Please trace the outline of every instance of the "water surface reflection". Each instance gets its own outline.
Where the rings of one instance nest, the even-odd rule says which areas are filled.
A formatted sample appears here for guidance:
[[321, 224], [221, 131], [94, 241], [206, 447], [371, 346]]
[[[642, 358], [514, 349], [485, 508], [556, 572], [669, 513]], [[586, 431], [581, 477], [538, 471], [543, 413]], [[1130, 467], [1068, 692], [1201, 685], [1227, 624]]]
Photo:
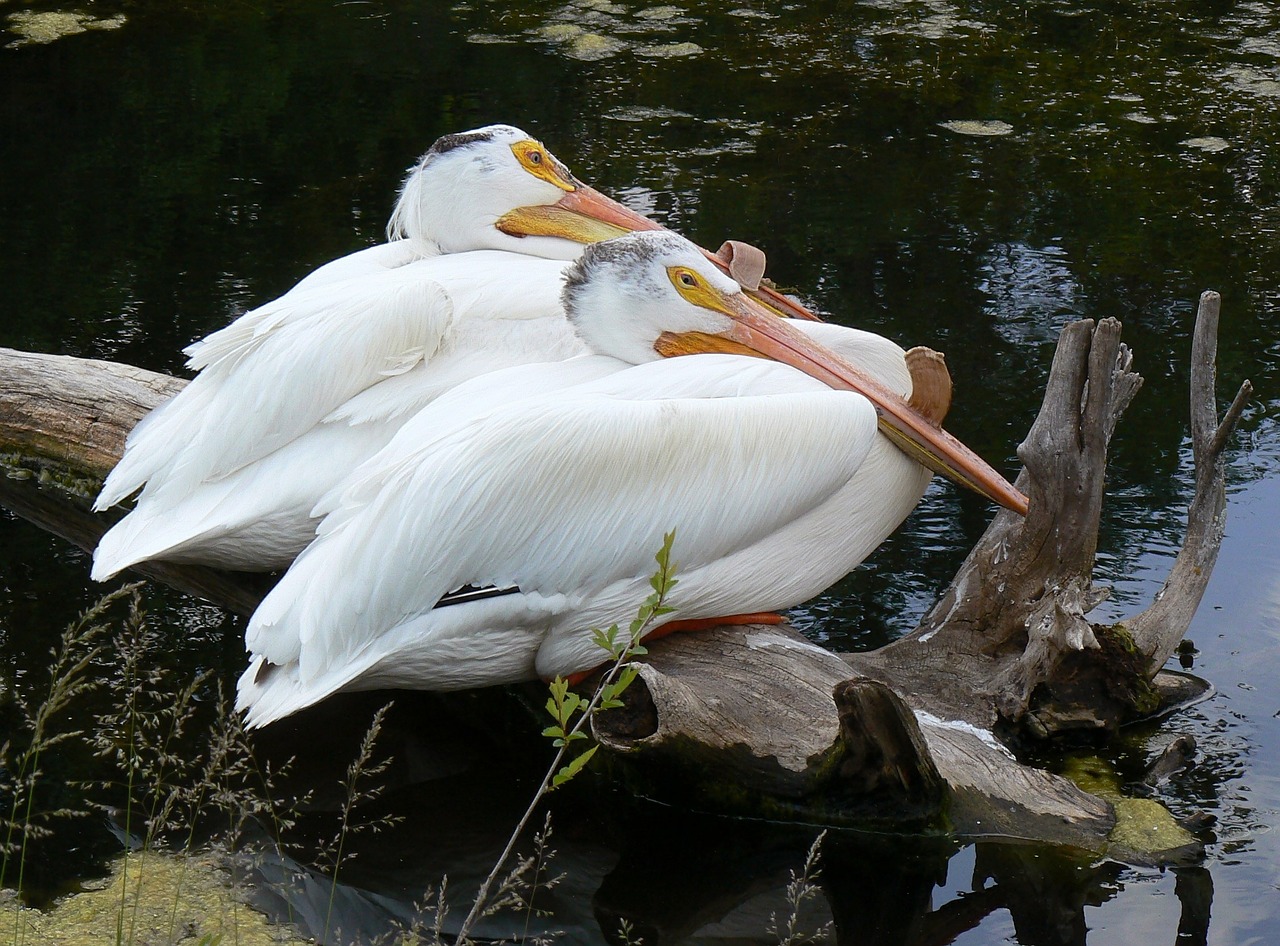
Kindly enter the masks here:
[[[694, 4], [534, 0], [522, 4], [268, 3], [148, 9], [102, 0], [95, 18], [128, 17], [120, 27], [19, 46], [25, 19], [49, 5], [11, 1], [2, 17], [12, 42], [0, 51], [0, 344], [181, 370], [181, 347], [285, 289], [316, 264], [378, 240], [402, 170], [439, 133], [508, 120], [537, 132], [586, 179], [707, 245], [738, 236], [766, 248], [775, 278], [836, 319], [946, 351], [958, 390], [951, 428], [1012, 473], [1015, 447], [1034, 415], [1058, 329], [1068, 318], [1120, 316], [1145, 382], [1114, 447], [1098, 576], [1115, 587], [1101, 619], [1129, 614], [1153, 594], [1175, 549], [1192, 479], [1184, 437], [1190, 321], [1200, 289], [1224, 293], [1220, 374], [1225, 387], [1251, 376], [1259, 393], [1229, 461], [1234, 488], [1223, 556], [1192, 631], [1191, 664], [1218, 686], [1218, 698], [1117, 745], [1108, 755], [1128, 784], [1174, 729], [1195, 734], [1202, 750], [1196, 765], [1155, 792], [1180, 815], [1205, 810], [1219, 817], [1206, 864], [1160, 874], [1030, 846], [832, 833], [812, 922], [832, 921], [842, 943], [1071, 943], [1107, 941], [1269, 942], [1280, 938], [1280, 846], [1269, 827], [1280, 821], [1280, 585], [1273, 526], [1280, 513], [1278, 417], [1280, 221], [1278, 10], [1262, 3], [860, 2]], [[736, 822], [661, 808], [585, 785], [555, 805], [555, 842], [570, 878], [557, 896], [555, 921], [573, 941], [596, 942], [624, 917], [663, 942], [769, 942], [768, 919], [816, 831]], [[351, 930], [406, 915], [423, 890], [447, 872], [459, 892], [475, 882], [521, 803], [537, 764], [405, 739], [397, 743], [406, 773], [385, 803], [410, 818], [403, 830], [370, 839], [348, 875]], [[913, 517], [865, 566], [793, 616], [809, 635], [837, 649], [875, 647], [910, 629], [990, 519], [986, 505], [937, 482]], [[37, 687], [55, 631], [96, 598], [83, 556], [7, 516], [0, 518], [0, 672], [8, 689]], [[147, 597], [175, 667], [234, 679], [243, 658], [238, 622], [160, 590]], [[80, 821], [35, 874], [53, 892], [96, 870], [118, 843], [96, 821]], [[334, 785], [334, 758], [300, 768], [314, 785]], [[427, 713], [400, 723], [407, 734], [432, 724]]]
[[[1144, 928], [1154, 941], [1177, 936], [1206, 943], [1213, 893], [1213, 878], [1206, 868], [1189, 863], [1166, 872], [1132, 868], [1083, 852], [991, 840], [966, 845], [944, 837], [908, 836], [830, 829], [822, 840], [813, 893], [798, 914], [797, 930], [810, 934], [829, 925], [834, 943], [897, 946], [999, 941], [1009, 935], [1019, 943], [1080, 946], [1100, 923], [1096, 911], [1130, 888], [1155, 888], [1171, 897], [1156, 908], [1125, 911], [1125, 928]], [[551, 803], [553, 860], [547, 872], [565, 874], [563, 882], [534, 903], [550, 917], [531, 917], [519, 912], [497, 916], [481, 932], [494, 937], [560, 930], [566, 943], [622, 942], [623, 924], [646, 943], [775, 943], [791, 912], [787, 888], [802, 872], [818, 828], [735, 820], [657, 805], [600, 784], [573, 784]], [[504, 758], [501, 773], [460, 740], [446, 753], [434, 738], [421, 754], [414, 744], [422, 735], [413, 719], [431, 715], [429, 701], [405, 694], [391, 716], [390, 737], [401, 763], [396, 772], [407, 781], [384, 799], [385, 806], [406, 816], [392, 835], [357, 842], [355, 859], [344, 869], [340, 924], [354, 943], [423, 916], [424, 893], [446, 875], [454, 903], [467, 903], [507, 839], [507, 826], [518, 820], [537, 775]], [[318, 879], [280, 883], [297, 866], [270, 859], [256, 871], [271, 881], [257, 901], [281, 916], [325, 918], [329, 889]], [[317, 728], [358, 738], [354, 721], [367, 719], [371, 698], [351, 698], [290, 726], [297, 735]], [[304, 749], [301, 778], [311, 783], [324, 766], [309, 767]], [[318, 836], [331, 827], [318, 813], [312, 820]], [[476, 768], [457, 768], [469, 754]], [[529, 837], [520, 850], [533, 850]], [[444, 927], [456, 929], [456, 915]]]

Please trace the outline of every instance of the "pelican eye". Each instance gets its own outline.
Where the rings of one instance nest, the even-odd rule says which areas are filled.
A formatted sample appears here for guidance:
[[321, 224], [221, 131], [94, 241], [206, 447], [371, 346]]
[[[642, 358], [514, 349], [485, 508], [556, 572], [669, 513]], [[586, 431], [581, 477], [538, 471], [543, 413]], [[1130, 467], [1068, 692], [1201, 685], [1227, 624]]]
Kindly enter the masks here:
[[673, 266], [668, 268], [668, 275], [674, 287], [683, 295], [691, 301], [701, 304], [697, 300], [708, 290], [705, 282], [698, 273], [691, 269], [683, 266]]
[[575, 185], [567, 171], [540, 143], [531, 139], [512, 143], [510, 147], [523, 169], [534, 176], [549, 183], [566, 192], [571, 192], [576, 189]]
[[676, 292], [687, 302], [700, 307], [723, 312], [727, 303], [723, 292], [710, 283], [706, 275], [688, 266], [675, 265], [667, 267], [667, 275]]

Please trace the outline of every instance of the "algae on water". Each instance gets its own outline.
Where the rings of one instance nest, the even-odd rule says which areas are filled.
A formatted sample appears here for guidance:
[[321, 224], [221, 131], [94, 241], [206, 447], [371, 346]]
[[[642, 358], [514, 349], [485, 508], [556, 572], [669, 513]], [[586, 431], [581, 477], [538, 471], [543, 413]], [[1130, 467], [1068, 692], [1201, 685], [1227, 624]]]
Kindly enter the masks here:
[[1116, 823], [1109, 837], [1110, 850], [1118, 859], [1130, 862], [1159, 862], [1184, 849], [1191, 850], [1199, 847], [1196, 838], [1176, 821], [1170, 811], [1156, 800], [1127, 797], [1122, 794], [1118, 776], [1108, 763], [1095, 756], [1082, 756], [1069, 760], [1064, 774], [1082, 789], [1108, 801], [1115, 809]]
[[658, 21], [663, 20], [668, 20], [683, 15], [684, 11], [679, 7], [671, 5], [662, 5], [639, 10], [635, 15], [637, 19]]
[[703, 52], [703, 48], [693, 42], [680, 42], [668, 44], [639, 47], [634, 51], [639, 55], [654, 58], [674, 58], [697, 55]]
[[128, 943], [198, 943], [205, 937], [243, 946], [291, 946], [308, 942], [271, 923], [261, 914], [238, 902], [214, 855], [179, 856], [147, 852], [121, 856], [113, 872], [100, 886], [67, 896], [46, 912], [21, 906], [15, 898], [0, 913], [0, 930], [13, 925], [12, 909], [22, 911], [17, 920], [25, 931], [25, 942], [45, 946], [88, 946], [116, 942], [118, 922]]
[[8, 15], [7, 26], [10, 32], [16, 34], [19, 38], [7, 44], [10, 48], [33, 44], [47, 44], [63, 37], [93, 30], [118, 29], [126, 23], [125, 16], [119, 15], [98, 19], [87, 14], [55, 11], [21, 11]]
[[1183, 146], [1209, 153], [1215, 153], [1227, 150], [1230, 146], [1229, 142], [1220, 137], [1212, 136], [1188, 138], [1180, 142]]
[[572, 40], [582, 35], [586, 32], [580, 25], [569, 23], [555, 23], [542, 26], [536, 32], [539, 37], [552, 42], [562, 42]]
[[566, 54], [572, 58], [588, 61], [605, 58], [614, 54], [624, 48], [626, 44], [619, 40], [599, 33], [584, 32], [573, 39], [565, 47]]
[[958, 134], [980, 137], [996, 137], [1011, 134], [1014, 130], [1013, 126], [1003, 121], [995, 120], [955, 120], [941, 123], [941, 127]]

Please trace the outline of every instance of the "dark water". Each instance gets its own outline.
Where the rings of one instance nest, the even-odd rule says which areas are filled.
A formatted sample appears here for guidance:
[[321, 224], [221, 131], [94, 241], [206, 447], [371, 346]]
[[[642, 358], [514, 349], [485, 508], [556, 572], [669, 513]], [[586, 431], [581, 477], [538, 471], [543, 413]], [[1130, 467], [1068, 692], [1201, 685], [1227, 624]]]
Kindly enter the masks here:
[[[950, 428], [1010, 473], [1014, 447], [1035, 414], [1057, 331], [1070, 318], [1119, 316], [1145, 381], [1114, 446], [1098, 576], [1115, 586], [1102, 618], [1137, 611], [1157, 588], [1174, 553], [1191, 480], [1186, 440], [1189, 333], [1198, 292], [1214, 287], [1224, 294], [1219, 371], [1225, 397], [1247, 376], [1258, 390], [1229, 458], [1233, 480], [1227, 543], [1192, 631], [1195, 670], [1218, 686], [1216, 699], [1131, 738], [1112, 754], [1125, 778], [1178, 730], [1200, 741], [1198, 764], [1159, 794], [1180, 815], [1203, 809], [1218, 817], [1205, 865], [1158, 873], [1026, 846], [833, 836], [818, 910], [849, 943], [1263, 943], [1280, 941], [1280, 551], [1280, 432], [1276, 421], [1280, 284], [1280, 13], [1267, 3], [848, 2], [644, 5], [633, 3], [311, 3], [305, 1], [191, 6], [96, 3], [84, 22], [124, 18], [47, 44], [22, 42], [28, 16], [54, 7], [6, 4], [0, 64], [0, 344], [180, 370], [180, 347], [282, 291], [317, 264], [378, 240], [402, 170], [439, 134], [501, 120], [537, 134], [583, 178], [708, 246], [736, 236], [767, 250], [773, 277], [837, 320], [945, 351], [958, 389]], [[622, 915], [674, 942], [760, 942], [813, 832], [719, 821], [583, 791], [556, 807], [562, 871], [554, 924], [573, 942], [595, 942]], [[350, 906], [350, 926], [401, 909], [444, 872], [463, 888], [486, 868], [520, 806], [532, 768], [463, 759], [470, 773], [397, 791], [388, 802], [411, 817], [403, 829], [368, 844], [346, 881], [381, 898]], [[910, 628], [984, 527], [991, 510], [937, 482], [916, 514], [864, 568], [795, 616], [813, 638], [840, 648], [876, 646]], [[84, 557], [10, 517], [0, 518], [0, 674], [8, 685], [34, 686], [56, 631], [103, 590], [89, 585]], [[158, 590], [149, 598], [177, 667], [211, 669], [231, 681], [242, 657], [237, 625], [209, 607]], [[96, 825], [82, 825], [79, 844], [91, 862], [114, 842]], [[67, 881], [65, 863], [41, 869], [49, 886]]]

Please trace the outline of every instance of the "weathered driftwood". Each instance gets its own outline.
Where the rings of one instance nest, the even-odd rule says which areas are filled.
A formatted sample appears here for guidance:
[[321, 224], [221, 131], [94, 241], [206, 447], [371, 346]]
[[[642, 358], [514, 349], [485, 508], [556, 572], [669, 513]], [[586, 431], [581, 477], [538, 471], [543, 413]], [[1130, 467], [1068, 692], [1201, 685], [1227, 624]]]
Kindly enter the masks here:
[[636, 789], [720, 810], [746, 811], [769, 817], [806, 817], [831, 821], [921, 822], [937, 819], [945, 806], [948, 825], [960, 834], [1022, 837], [1099, 848], [1114, 822], [1110, 805], [1055, 775], [1021, 764], [988, 732], [926, 713], [919, 716], [904, 712], [901, 699], [866, 699], [867, 680], [851, 681], [846, 661], [782, 627], [748, 626], [667, 637], [652, 648], [635, 684], [625, 693], [626, 708], [597, 716], [593, 727], [597, 739], [626, 763], [626, 776]]
[[[1189, 513], [1187, 542], [1156, 605], [1114, 629], [1093, 627], [1084, 616], [1105, 596], [1091, 583], [1108, 445], [1120, 416], [1141, 385], [1114, 319], [1068, 325], [1060, 341], [1042, 410], [1019, 454], [1027, 467], [1017, 482], [1032, 498], [1027, 519], [1001, 511], [935, 607], [910, 635], [876, 652], [843, 656], [856, 680], [879, 680], [914, 710], [927, 751], [915, 776], [924, 786], [935, 769], [948, 787], [948, 820], [963, 833], [1033, 837], [1091, 846], [1109, 830], [1110, 806], [1063, 780], [1017, 763], [992, 734], [1038, 737], [1074, 730], [1107, 730], [1196, 695], [1195, 683], [1159, 670], [1184, 633], [1205, 586], [1222, 536], [1224, 497], [1221, 452], [1249, 389], [1247, 381], [1221, 425], [1217, 421], [1213, 385], [1218, 295], [1204, 294], [1194, 340], [1192, 391], [1197, 492]], [[836, 715], [821, 692], [846, 670], [835, 666], [824, 678], [819, 655], [806, 656], [801, 684], [790, 681], [798, 660], [776, 658], [797, 642], [768, 642], [765, 629], [722, 629], [713, 636], [679, 639], [652, 655], [627, 717], [600, 716], [595, 733], [610, 748], [667, 763], [642, 767], [642, 780], [698, 753], [705, 770], [714, 772], [727, 752], [741, 769], [743, 744], [757, 748], [756, 760], [783, 766], [800, 754], [808, 764], [773, 776], [775, 802], [809, 780], [800, 797], [810, 806], [815, 795], [848, 807], [847, 792], [866, 804], [893, 784], [899, 747], [903, 741], [892, 711], [868, 715], [864, 705], [846, 705], [850, 681], [835, 682]], [[705, 722], [687, 705], [727, 663], [747, 662], [733, 677], [733, 699], [770, 723], [754, 726], [755, 742], [723, 726], [719, 717]], [[918, 815], [933, 797], [907, 776], [887, 794], [896, 808]], [[715, 685], [706, 701], [719, 708], [723, 690]], [[752, 657], [753, 649], [773, 648], [775, 660]], [[828, 738], [837, 719], [841, 737]], [[691, 671], [704, 661], [709, 672]]]
[[[997, 736], [1025, 738], [1081, 729], [1106, 730], [1185, 696], [1185, 680], [1157, 672], [1184, 632], [1207, 581], [1222, 534], [1222, 450], [1249, 386], [1219, 425], [1212, 390], [1218, 296], [1205, 293], [1196, 328], [1192, 390], [1197, 490], [1189, 515], [1187, 542], [1156, 605], [1117, 628], [1092, 627], [1084, 616], [1103, 596], [1091, 583], [1107, 447], [1120, 415], [1141, 384], [1114, 320], [1070, 324], [1060, 340], [1041, 413], [1019, 453], [1026, 467], [1018, 482], [1032, 499], [1028, 518], [1001, 511], [921, 626], [894, 644], [869, 654], [835, 656], [782, 627], [749, 626], [673, 635], [656, 642], [622, 708], [596, 717], [594, 731], [614, 774], [637, 789], [719, 809], [769, 816], [946, 824], [959, 834], [1025, 837], [1101, 849], [1115, 818], [1110, 804], [1059, 777], [1019, 763]], [[93, 485], [113, 464], [133, 423], [182, 382], [106, 363], [0, 351], [0, 443], [10, 472], [0, 502], [87, 549], [111, 522], [86, 511]], [[258, 578], [183, 567], [160, 567], [155, 576], [245, 614], [265, 588]]]
[[1207, 586], [1224, 535], [1226, 500], [1223, 450], [1253, 390], [1250, 381], [1244, 381], [1220, 423], [1215, 406], [1217, 331], [1221, 301], [1218, 292], [1203, 293], [1195, 327], [1191, 365], [1191, 435], [1196, 474], [1196, 489], [1188, 515], [1188, 525], [1183, 545], [1163, 586], [1147, 609], [1124, 623], [1139, 652], [1146, 658], [1148, 673], [1154, 673], [1170, 657], [1184, 635]]
[[1178, 680], [1156, 675], [1185, 632], [1209, 578], [1223, 534], [1225, 493], [1221, 453], [1251, 387], [1246, 380], [1221, 425], [1217, 422], [1213, 375], [1219, 295], [1208, 291], [1201, 298], [1193, 342], [1192, 411], [1197, 490], [1188, 513], [1187, 538], [1161, 594], [1148, 610], [1113, 627], [1092, 626], [1084, 616], [1106, 595], [1090, 583], [1104, 486], [1106, 449], [1119, 417], [1140, 385], [1115, 320], [1069, 324], [1060, 339], [1042, 410], [1019, 454], [1026, 467], [1017, 482], [1032, 498], [1026, 521], [1001, 511], [967, 558], [948, 589], [913, 632], [877, 652], [849, 658], [854, 669], [902, 689], [914, 706], [990, 729], [1001, 728], [1036, 737], [1073, 730], [1106, 730], [1159, 709], [1162, 686], [1178, 687]]

